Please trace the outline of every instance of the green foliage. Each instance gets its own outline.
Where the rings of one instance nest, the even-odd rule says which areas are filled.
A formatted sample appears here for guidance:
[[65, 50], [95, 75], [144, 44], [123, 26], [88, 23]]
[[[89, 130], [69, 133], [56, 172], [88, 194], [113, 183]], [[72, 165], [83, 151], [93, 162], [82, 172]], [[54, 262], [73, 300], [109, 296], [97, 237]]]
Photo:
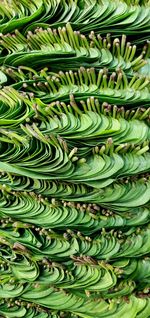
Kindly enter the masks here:
[[144, 0], [14, 0], [1, 0], [0, 5], [0, 167], [0, 318], [150, 318], [150, 153], [149, 149], [150, 135], [150, 0]]

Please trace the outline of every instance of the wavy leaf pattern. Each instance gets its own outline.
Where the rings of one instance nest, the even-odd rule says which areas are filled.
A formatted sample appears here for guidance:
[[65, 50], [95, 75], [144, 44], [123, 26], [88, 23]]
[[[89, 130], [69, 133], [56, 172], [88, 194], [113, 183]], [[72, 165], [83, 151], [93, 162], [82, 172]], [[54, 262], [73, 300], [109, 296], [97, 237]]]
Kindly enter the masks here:
[[144, 0], [0, 0], [0, 7], [0, 317], [11, 318], [150, 318], [150, 116], [150, 0]]

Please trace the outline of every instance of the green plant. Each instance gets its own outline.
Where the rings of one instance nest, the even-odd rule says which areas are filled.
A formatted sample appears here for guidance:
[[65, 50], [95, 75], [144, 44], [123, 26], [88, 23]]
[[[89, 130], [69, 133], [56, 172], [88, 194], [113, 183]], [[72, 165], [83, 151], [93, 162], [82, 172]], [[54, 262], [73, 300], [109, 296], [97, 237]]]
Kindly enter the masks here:
[[150, 318], [150, 154], [149, 150], [150, 132], [150, 1], [146, 0], [31, 0], [2, 0], [0, 6], [0, 173], [0, 317], [12, 318]]

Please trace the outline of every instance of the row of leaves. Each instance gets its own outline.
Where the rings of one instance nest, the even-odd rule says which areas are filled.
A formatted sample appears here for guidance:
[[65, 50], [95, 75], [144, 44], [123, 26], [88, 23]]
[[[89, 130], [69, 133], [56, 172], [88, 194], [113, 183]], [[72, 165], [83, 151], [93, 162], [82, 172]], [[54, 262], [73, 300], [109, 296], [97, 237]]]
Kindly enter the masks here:
[[[141, 146], [135, 146], [131, 144], [121, 144], [116, 147], [110, 138], [105, 145], [93, 148], [93, 153], [86, 153], [86, 152], [78, 157], [78, 148], [72, 148], [71, 150], [67, 148], [67, 143], [60, 139], [56, 139], [55, 135], [44, 136], [35, 125], [35, 130], [29, 129], [30, 136], [25, 135], [23, 136], [13, 132], [10, 133], [15, 139], [15, 144], [13, 139], [7, 137], [7, 133], [9, 135], [9, 131], [6, 130], [1, 138], [0, 151], [1, 149], [0, 160], [0, 169], [9, 173], [13, 173], [32, 178], [53, 180], [54, 179], [66, 181], [74, 183], [83, 183], [99, 189], [110, 184], [117, 179], [120, 178], [148, 172], [150, 168], [150, 155], [148, 142], [145, 141]], [[95, 197], [91, 195], [91, 200]]]
[[[0, 209], [0, 214], [2, 218], [13, 218], [19, 221], [26, 222], [37, 226], [41, 226], [45, 228], [52, 228], [60, 230], [67, 229], [74, 229], [78, 228], [82, 233], [89, 234], [93, 233], [103, 228], [114, 228], [134, 226], [138, 226], [149, 223], [150, 214], [149, 210], [150, 192], [150, 183], [143, 180], [139, 180], [135, 182], [116, 183], [112, 186], [108, 186], [101, 190], [95, 190], [82, 186], [45, 181], [33, 180], [28, 178], [11, 176], [11, 180], [7, 175], [0, 179], [1, 186]], [[9, 192], [11, 188], [13, 192]], [[97, 204], [101, 204], [102, 208]], [[94, 195], [95, 200], [92, 199]], [[90, 197], [92, 197], [90, 202]], [[81, 201], [82, 203], [77, 203]]]
[[[53, 134], [62, 138], [72, 145], [78, 142], [78, 147], [83, 146], [91, 146], [93, 147], [106, 142], [107, 138], [112, 138], [114, 144], [129, 143], [140, 144], [150, 139], [149, 124], [150, 108], [145, 109], [141, 108], [131, 110], [127, 110], [123, 107], [112, 106], [107, 103], [100, 104], [98, 100], [90, 97], [85, 101], [76, 102], [73, 95], [71, 95], [69, 104], [62, 102], [53, 102], [47, 105], [40, 103], [38, 100], [36, 105], [20, 99], [15, 104], [14, 101], [7, 103], [1, 100], [0, 115], [0, 129], [1, 137], [5, 135], [15, 141], [15, 137], [19, 141], [17, 133], [24, 135], [24, 131], [30, 136], [34, 136], [36, 133], [45, 135], [49, 135]], [[8, 128], [10, 130], [4, 130]]]
[[[112, 39], [108, 33], [105, 39], [98, 35], [96, 36], [93, 31], [89, 34], [89, 38], [85, 36], [78, 31], [73, 31], [69, 22], [66, 27], [55, 29], [48, 28], [47, 30], [40, 28], [36, 29], [33, 33], [29, 31], [25, 38], [17, 29], [14, 35], [9, 33], [5, 35], [1, 34], [0, 49], [1, 54], [0, 57], [0, 63], [9, 66], [31, 66], [34, 68], [38, 68], [49, 63], [51, 70], [70, 70], [74, 69], [75, 70], [79, 68], [81, 64], [86, 67], [94, 67], [98, 69], [102, 68], [104, 66], [109, 68], [109, 70], [115, 70], [116, 68], [120, 68], [129, 74], [138, 71], [142, 68], [141, 73], [148, 74], [149, 63], [147, 67], [141, 68], [149, 61], [150, 53], [150, 44], [145, 45], [141, 54], [136, 55], [137, 48], [134, 44], [133, 47], [129, 41], [128, 43], [124, 34], [121, 39], [118, 38]], [[66, 64], [66, 57], [68, 61]]]
[[[117, 211], [126, 211], [136, 207], [145, 205], [149, 203], [150, 197], [150, 183], [149, 179], [146, 175], [142, 177], [135, 181], [124, 180], [119, 182], [115, 182], [111, 185], [107, 186], [102, 189], [94, 189], [91, 187], [84, 185], [44, 180], [32, 179], [20, 176], [21, 177], [14, 177], [8, 173], [8, 177], [1, 180], [5, 182], [1, 187], [1, 197], [2, 207], [5, 207], [6, 202], [8, 208], [8, 203], [6, 200], [7, 197], [12, 200], [14, 195], [14, 200], [16, 200], [16, 196], [18, 197], [17, 201], [19, 200], [23, 200], [25, 206], [27, 192], [34, 196], [35, 194], [53, 198], [57, 198], [60, 200], [65, 200], [69, 202], [79, 202], [98, 204], [108, 209], [111, 209]], [[11, 206], [10, 212], [7, 208], [4, 211], [4, 213], [14, 213]], [[18, 191], [18, 192], [9, 193], [11, 188]], [[19, 192], [25, 190], [23, 199], [23, 193]], [[8, 190], [7, 187], [7, 183], [8, 185]], [[18, 198], [22, 196], [22, 198]]]
[[[114, 103], [118, 105], [126, 105], [133, 107], [140, 105], [146, 107], [149, 105], [150, 93], [150, 85], [149, 78], [135, 74], [129, 79], [124, 72], [120, 69], [115, 73], [115, 72], [110, 75], [109, 76], [107, 68], [101, 69], [98, 73], [94, 68], [86, 69], [82, 67], [76, 72], [70, 71], [65, 73], [61, 71], [58, 73], [49, 72], [47, 68], [37, 72], [31, 68], [26, 80], [23, 72], [22, 80], [11, 86], [7, 86], [0, 90], [0, 94], [2, 101], [9, 103], [13, 105], [21, 99], [25, 100], [29, 104], [43, 103], [47, 105], [48, 103], [56, 101], [69, 102], [70, 98], [69, 98], [73, 93], [77, 101], [84, 100], [91, 96], [95, 97], [102, 102]], [[21, 71], [22, 67], [17, 73], [12, 70], [11, 74], [15, 76]], [[31, 79], [27, 79], [29, 75]]]
[[7, 221], [2, 224], [0, 231], [0, 236], [1, 248], [6, 252], [7, 248], [10, 251], [14, 249], [19, 250], [22, 255], [22, 251], [26, 255], [32, 257], [33, 260], [41, 260], [45, 257], [57, 261], [63, 261], [68, 259], [72, 256], [78, 256], [85, 255], [98, 260], [113, 260], [123, 258], [128, 258], [139, 257], [149, 254], [150, 246], [150, 228], [149, 224], [142, 227], [131, 227], [127, 229], [117, 230], [116, 231], [112, 230], [101, 229], [94, 237], [84, 235], [80, 232], [74, 232], [70, 230], [63, 233], [58, 231], [56, 232], [51, 229], [37, 228], [29, 224], [18, 222]]
[[[7, 288], [7, 284], [12, 284], [17, 285], [19, 282], [23, 287], [22, 291], [19, 287], [18, 292], [16, 290], [10, 291], [9, 297], [18, 297], [21, 295], [26, 283], [35, 282], [35, 288], [38, 287], [38, 284], [45, 288], [46, 291], [48, 285], [49, 286], [59, 288], [63, 288], [64, 290], [77, 291], [88, 291], [95, 295], [98, 293], [104, 293], [104, 297], [105, 299], [108, 295], [110, 298], [116, 296], [115, 294], [114, 286], [117, 286], [118, 290], [117, 297], [120, 289], [120, 297], [127, 292], [119, 288], [117, 280], [117, 270], [115, 266], [114, 268], [110, 265], [97, 263], [93, 260], [88, 258], [84, 257], [79, 260], [66, 262], [66, 264], [59, 264], [50, 261], [46, 259], [43, 259], [42, 263], [32, 261], [23, 256], [16, 257], [16, 259], [14, 255], [10, 257], [15, 258], [13, 261], [11, 261], [1, 258], [1, 266], [0, 270], [1, 276], [1, 283], [3, 283], [3, 289]], [[148, 266], [149, 262], [141, 261], [141, 269], [146, 268], [146, 264]], [[131, 288], [131, 292], [134, 288], [134, 284], [131, 280], [127, 285]], [[8, 298], [8, 290], [4, 295], [3, 296]], [[110, 297], [108, 291], [110, 288], [114, 288], [110, 293]], [[124, 289], [125, 283], [120, 286]], [[135, 275], [135, 280], [138, 280]], [[142, 278], [146, 281], [146, 278]], [[145, 289], [145, 291], [149, 291]], [[33, 301], [32, 299], [29, 301]], [[137, 272], [138, 275], [138, 269]]]
[[[35, 288], [39, 285], [45, 286], [45, 291], [48, 285], [49, 286], [72, 291], [84, 291], [88, 297], [93, 296], [100, 297], [101, 295], [104, 299], [124, 296], [132, 293], [134, 289], [137, 294], [143, 292], [147, 295], [149, 293], [150, 271], [149, 269], [150, 265], [150, 261], [149, 256], [145, 259], [127, 258], [122, 260], [116, 261], [110, 264], [103, 261], [97, 261], [87, 256], [79, 256], [81, 257], [72, 256], [72, 260], [69, 260], [62, 263], [58, 263], [45, 258], [41, 261], [34, 261], [28, 257], [20, 253], [14, 249], [11, 254], [7, 251], [7, 258], [2, 248], [0, 260], [0, 266], [1, 282], [4, 286], [4, 297], [19, 297], [22, 293], [22, 289], [19, 288], [18, 293], [15, 289], [9, 291], [7, 285], [16, 284], [21, 284], [24, 288], [26, 283], [35, 283]], [[2, 298], [2, 289], [0, 289], [0, 294]], [[18, 246], [16, 242], [16, 247]]]
[[[78, 228], [82, 233], [89, 234], [93, 233], [102, 228], [114, 228], [134, 226], [139, 226], [148, 223], [150, 220], [149, 208], [143, 207], [138, 208], [139, 201], [135, 205], [131, 210], [129, 207], [123, 209], [121, 201], [119, 207], [112, 206], [113, 211], [106, 207], [111, 206], [110, 197], [107, 205], [107, 198], [101, 204], [105, 206], [105, 209], [95, 204], [85, 204], [64, 201], [66, 202], [56, 201], [53, 197], [51, 200], [51, 195], [54, 195], [53, 191], [57, 184], [53, 184], [50, 191], [50, 185], [47, 181], [48, 186], [47, 190], [44, 189], [43, 184], [38, 181], [31, 187], [29, 185], [31, 180], [28, 180], [26, 187], [24, 179], [12, 180], [15, 182], [10, 184], [14, 190], [22, 188], [26, 191], [30, 191], [34, 189], [38, 196], [31, 192], [18, 195], [18, 192], [13, 192], [13, 195], [6, 193], [6, 185], [9, 184], [9, 180], [5, 178], [0, 181], [5, 183], [5, 187], [3, 184], [3, 195], [0, 202], [1, 207], [0, 212], [1, 217], [12, 217], [17, 220], [46, 228], [55, 228], [60, 230], [65, 229], [74, 229]], [[49, 200], [40, 194], [40, 193], [49, 195]], [[143, 195], [141, 198], [141, 204], [147, 202], [143, 202]], [[79, 189], [77, 189], [76, 198], [79, 194]], [[115, 209], [121, 210], [121, 208], [125, 211], [118, 211]], [[133, 184], [135, 191], [135, 184]], [[118, 190], [119, 186], [115, 188]], [[59, 186], [57, 191], [59, 192]], [[59, 198], [59, 193], [57, 195]], [[137, 183], [136, 187], [138, 187]]]
[[[17, 318], [21, 317], [30, 318], [72, 318], [85, 317], [90, 318], [94, 317], [103, 318], [121, 318], [119, 317], [128, 318], [127, 313], [130, 313], [131, 318], [149, 318], [150, 302], [148, 297], [143, 297], [130, 296], [126, 299], [121, 298], [114, 300], [115, 299], [106, 301], [101, 299], [92, 300], [81, 298], [81, 294], [77, 295], [68, 292], [56, 291], [52, 289], [48, 288], [47, 296], [38, 300], [43, 305], [38, 305], [38, 301], [34, 299], [34, 303], [29, 303], [26, 299], [6, 300], [1, 301], [0, 309], [0, 313], [5, 317], [10, 318]], [[49, 302], [49, 306], [47, 309], [41, 306], [45, 306], [45, 302]], [[60, 305], [61, 306], [57, 305], [59, 297], [61, 300]], [[58, 311], [58, 306], [61, 310], [62, 307], [62, 311]], [[52, 311], [48, 309], [52, 306]], [[66, 312], [64, 312], [64, 308], [67, 308]], [[40, 287], [37, 291], [41, 292]], [[48, 299], [44, 302], [45, 298]], [[73, 306], [73, 302], [76, 304]], [[65, 304], [64, 306], [63, 301]]]

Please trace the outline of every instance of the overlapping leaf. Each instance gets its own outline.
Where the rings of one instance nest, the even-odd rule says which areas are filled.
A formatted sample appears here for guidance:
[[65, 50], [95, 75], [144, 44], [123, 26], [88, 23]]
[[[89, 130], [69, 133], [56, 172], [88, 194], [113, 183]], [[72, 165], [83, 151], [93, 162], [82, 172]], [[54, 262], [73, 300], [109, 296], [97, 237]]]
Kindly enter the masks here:
[[[137, 49], [136, 45], [131, 46], [130, 42], [127, 42], [125, 34], [121, 39], [118, 38], [112, 39], [109, 34], [104, 39], [99, 35], [96, 36], [93, 31], [86, 37], [79, 32], [73, 31], [69, 23], [65, 27], [56, 29], [48, 28], [46, 31], [39, 27], [33, 34], [30, 30], [25, 38], [24, 36], [16, 30], [16, 34], [11, 34], [1, 35], [1, 48], [0, 63], [4, 65], [16, 67], [21, 65], [24, 66], [31, 66], [36, 69], [46, 65], [50, 66], [50, 70], [77, 70], [82, 65], [86, 67], [94, 67], [98, 70], [104, 66], [109, 68], [109, 70], [123, 69], [127, 74], [132, 75], [132, 73], [141, 69], [147, 62], [147, 58], [149, 55], [148, 45], [143, 48], [143, 50], [139, 56], [136, 53]], [[6, 69], [7, 73], [11, 75], [10, 69]], [[68, 62], [66, 63], [66, 57]]]
[[150, 188], [150, 154], [149, 150], [150, 132], [150, 88], [149, 73], [150, 45], [149, 41], [150, 21], [150, 0], [65, 0], [19, 0], [2, 0], [0, 6], [0, 130], [0, 315], [5, 318], [133, 318], [150, 318]]

